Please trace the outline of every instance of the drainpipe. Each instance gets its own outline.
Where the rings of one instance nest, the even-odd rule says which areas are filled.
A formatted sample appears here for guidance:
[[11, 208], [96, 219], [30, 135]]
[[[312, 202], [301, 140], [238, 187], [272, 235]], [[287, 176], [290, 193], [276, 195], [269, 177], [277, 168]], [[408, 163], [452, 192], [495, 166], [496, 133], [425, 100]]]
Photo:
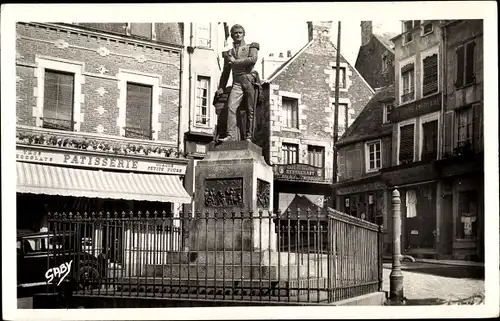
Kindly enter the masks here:
[[193, 23], [190, 23], [190, 31], [189, 46], [187, 47], [188, 55], [188, 105], [189, 113], [188, 120], [189, 118], [188, 125], [188, 130], [190, 133], [192, 125], [192, 120], [191, 116], [192, 112], [192, 53], [194, 52], [193, 41]]
[[442, 61], [442, 67], [443, 65], [442, 72], [441, 83], [442, 87], [441, 108], [441, 124], [440, 128], [441, 144], [441, 159], [445, 152], [445, 144], [446, 134], [444, 129], [445, 121], [446, 104], [447, 88], [447, 56], [446, 47], [447, 39], [446, 28], [446, 24], [442, 28], [442, 36], [441, 34], [442, 39], [441, 43]]
[[[178, 115], [179, 119], [178, 120], [178, 145], [177, 143], [178, 158], [180, 158], [181, 150], [181, 146], [183, 139], [181, 135], [182, 115], [182, 105], [183, 99], [182, 101], [183, 93], [183, 76], [184, 62], [183, 55], [181, 52], [180, 57], [180, 61], [179, 82], [179, 96]], [[185, 149], [185, 144], [183, 144], [182, 152], [183, 151], [184, 153]]]

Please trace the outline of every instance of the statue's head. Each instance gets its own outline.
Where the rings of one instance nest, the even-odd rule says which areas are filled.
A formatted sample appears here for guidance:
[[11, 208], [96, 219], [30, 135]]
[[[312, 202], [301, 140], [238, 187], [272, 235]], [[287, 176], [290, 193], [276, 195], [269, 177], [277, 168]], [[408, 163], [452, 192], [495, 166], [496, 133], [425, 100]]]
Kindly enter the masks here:
[[243, 40], [245, 35], [245, 30], [241, 25], [237, 24], [236, 24], [232, 26], [230, 30], [231, 37], [233, 40], [234, 41], [238, 42]]

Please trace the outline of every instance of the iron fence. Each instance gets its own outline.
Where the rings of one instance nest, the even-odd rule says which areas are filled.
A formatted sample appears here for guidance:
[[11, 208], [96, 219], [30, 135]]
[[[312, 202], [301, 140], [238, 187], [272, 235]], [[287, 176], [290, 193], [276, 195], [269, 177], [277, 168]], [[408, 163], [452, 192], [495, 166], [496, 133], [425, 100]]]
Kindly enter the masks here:
[[69, 279], [76, 283], [75, 293], [82, 295], [124, 297], [145, 297], [208, 300], [228, 300], [244, 303], [248, 301], [321, 303], [329, 303], [382, 290], [382, 240], [381, 227], [330, 209], [327, 213], [296, 212], [274, 213], [261, 211], [257, 213], [216, 211], [174, 216], [166, 213], [148, 212], [72, 214], [60, 213], [49, 214], [49, 231], [55, 235], [63, 235], [61, 245], [49, 251], [48, 268], [70, 261], [73, 267]]

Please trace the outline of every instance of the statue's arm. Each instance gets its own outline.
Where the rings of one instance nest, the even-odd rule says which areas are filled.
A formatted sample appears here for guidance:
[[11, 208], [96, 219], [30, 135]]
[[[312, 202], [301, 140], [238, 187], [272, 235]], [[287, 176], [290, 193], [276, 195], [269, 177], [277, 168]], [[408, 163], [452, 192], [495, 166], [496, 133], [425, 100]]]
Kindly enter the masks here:
[[259, 44], [254, 42], [250, 44], [249, 49], [249, 56], [246, 58], [236, 59], [233, 63], [234, 65], [245, 66], [253, 65], [257, 62], [258, 58], [258, 51], [260, 47]]
[[227, 58], [223, 54], [224, 58], [224, 64], [220, 79], [218, 88], [220, 88], [224, 89], [226, 86], [230, 75], [231, 67]]

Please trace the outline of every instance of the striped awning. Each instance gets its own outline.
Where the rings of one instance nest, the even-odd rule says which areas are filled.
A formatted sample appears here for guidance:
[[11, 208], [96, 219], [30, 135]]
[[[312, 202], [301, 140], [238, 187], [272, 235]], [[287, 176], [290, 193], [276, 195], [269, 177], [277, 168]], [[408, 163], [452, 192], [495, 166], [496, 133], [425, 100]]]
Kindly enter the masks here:
[[103, 171], [99, 170], [89, 170], [21, 162], [16, 162], [17, 178], [17, 192], [28, 193], [96, 198], [103, 198], [183, 203], [191, 203], [191, 198], [182, 185], [178, 175], [166, 175]]

